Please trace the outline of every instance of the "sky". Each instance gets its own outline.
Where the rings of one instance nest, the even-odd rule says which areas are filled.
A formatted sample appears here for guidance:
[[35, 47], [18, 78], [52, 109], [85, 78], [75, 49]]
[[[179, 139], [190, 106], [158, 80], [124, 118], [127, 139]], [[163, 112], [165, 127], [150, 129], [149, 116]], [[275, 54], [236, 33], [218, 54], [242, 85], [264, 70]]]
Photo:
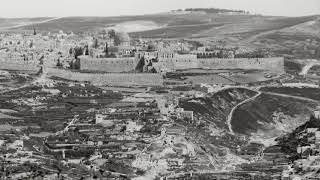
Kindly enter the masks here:
[[259, 14], [281, 16], [302, 16], [307, 15], [320, 14], [320, 0], [0, 0], [1, 3], [0, 8], [0, 17], [54, 17], [77, 16], [109, 16], [130, 15], [149, 14], [163, 12], [178, 9], [202, 7], [211, 8], [209, 7], [220, 8], [246, 10], [252, 13]]

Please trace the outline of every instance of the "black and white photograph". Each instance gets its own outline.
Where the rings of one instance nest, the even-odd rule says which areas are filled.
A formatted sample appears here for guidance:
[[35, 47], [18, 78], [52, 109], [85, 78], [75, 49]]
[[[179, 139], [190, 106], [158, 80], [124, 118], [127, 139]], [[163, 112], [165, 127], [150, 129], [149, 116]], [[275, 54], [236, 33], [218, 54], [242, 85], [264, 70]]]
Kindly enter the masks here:
[[320, 0], [0, 0], [0, 180], [320, 180]]

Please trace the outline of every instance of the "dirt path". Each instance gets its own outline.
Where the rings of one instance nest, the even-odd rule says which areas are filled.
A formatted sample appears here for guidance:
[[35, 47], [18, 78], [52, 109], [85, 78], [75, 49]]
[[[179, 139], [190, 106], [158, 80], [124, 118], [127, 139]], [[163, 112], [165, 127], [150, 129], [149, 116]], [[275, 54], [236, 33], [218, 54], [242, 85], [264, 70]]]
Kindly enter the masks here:
[[254, 96], [243, 101], [238, 104], [232, 108], [231, 112], [229, 114], [227, 119], [227, 123], [229, 130], [230, 133], [234, 135], [234, 132], [232, 128], [232, 124], [231, 123], [234, 111], [239, 107], [242, 106], [242, 105], [254, 100], [262, 94], [262, 92], [258, 91], [258, 93]]

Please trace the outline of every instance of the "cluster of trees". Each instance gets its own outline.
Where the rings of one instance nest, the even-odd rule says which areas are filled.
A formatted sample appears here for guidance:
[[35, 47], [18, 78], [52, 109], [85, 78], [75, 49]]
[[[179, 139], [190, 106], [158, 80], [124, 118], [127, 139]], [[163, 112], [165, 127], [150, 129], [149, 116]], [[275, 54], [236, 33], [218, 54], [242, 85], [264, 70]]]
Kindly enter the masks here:
[[108, 33], [109, 38], [110, 38], [114, 39], [114, 43], [117, 47], [118, 44], [119, 46], [121, 42], [120, 38], [115, 31], [116, 30], [111, 29], [113, 30], [109, 30]]
[[[115, 30], [111, 29], [113, 30], [109, 30], [108, 32], [105, 30], [103, 30], [99, 33], [102, 34], [104, 40], [107, 37], [114, 40], [114, 45], [116, 45], [116, 46], [121, 44], [121, 39], [119, 35], [119, 34], [116, 33]], [[92, 46], [94, 48], [98, 48], [99, 46], [99, 42], [97, 38], [95, 38]]]
[[89, 55], [89, 49], [87, 44], [85, 47], [81, 47], [77, 46], [73, 48], [70, 48], [69, 51], [69, 55], [73, 55], [76, 60], [78, 57], [78, 56], [85, 55]]

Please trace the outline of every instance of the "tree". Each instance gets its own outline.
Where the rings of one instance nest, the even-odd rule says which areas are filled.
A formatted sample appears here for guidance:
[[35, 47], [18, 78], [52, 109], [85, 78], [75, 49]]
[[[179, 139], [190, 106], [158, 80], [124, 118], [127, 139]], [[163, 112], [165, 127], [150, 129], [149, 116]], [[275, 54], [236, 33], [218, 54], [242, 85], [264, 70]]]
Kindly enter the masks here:
[[121, 44], [121, 40], [120, 40], [119, 36], [115, 35], [114, 38], [114, 44], [117, 46]]
[[32, 40], [29, 44], [29, 48], [32, 48], [33, 46], [33, 42]]
[[110, 38], [115, 38], [116, 37], [116, 33], [113, 29], [109, 31], [108, 34]]
[[153, 44], [149, 44], [147, 48], [147, 51], [152, 52], [150, 51], [155, 51], [156, 50], [156, 46]]
[[104, 54], [105, 52], [105, 57], [108, 57], [109, 53], [108, 44], [106, 41], [105, 45]]
[[89, 55], [89, 46], [87, 44], [84, 48], [85, 50], [84, 55]]
[[103, 37], [102, 37], [104, 40], [107, 33], [105, 29], [104, 28], [101, 32], [101, 33]]
[[99, 39], [95, 38], [93, 44], [93, 48], [96, 48], [94, 49], [98, 48], [98, 40]]
[[63, 66], [61, 62], [60, 61], [60, 57], [59, 59], [58, 57], [56, 66], [58, 67], [62, 67]]
[[77, 57], [83, 55], [83, 48], [81, 47], [75, 47], [74, 49], [75, 55], [74, 53], [75, 59], [79, 58]]

